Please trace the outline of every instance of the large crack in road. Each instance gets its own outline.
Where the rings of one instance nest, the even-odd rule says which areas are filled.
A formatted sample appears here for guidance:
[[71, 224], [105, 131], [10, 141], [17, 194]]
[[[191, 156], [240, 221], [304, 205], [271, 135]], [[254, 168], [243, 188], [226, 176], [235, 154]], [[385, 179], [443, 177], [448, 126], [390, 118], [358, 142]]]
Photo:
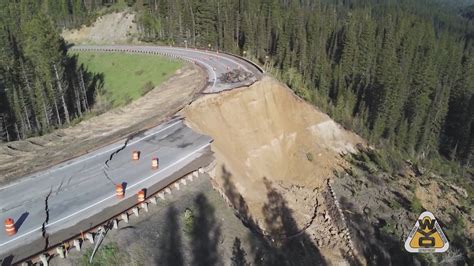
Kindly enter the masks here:
[[46, 250], [49, 246], [49, 236], [46, 231], [46, 225], [48, 224], [49, 220], [49, 211], [48, 200], [52, 193], [52, 186], [48, 194], [46, 195], [45, 200], [45, 213], [46, 215], [45, 220], [42, 225], [42, 236], [45, 241], [44, 249]]

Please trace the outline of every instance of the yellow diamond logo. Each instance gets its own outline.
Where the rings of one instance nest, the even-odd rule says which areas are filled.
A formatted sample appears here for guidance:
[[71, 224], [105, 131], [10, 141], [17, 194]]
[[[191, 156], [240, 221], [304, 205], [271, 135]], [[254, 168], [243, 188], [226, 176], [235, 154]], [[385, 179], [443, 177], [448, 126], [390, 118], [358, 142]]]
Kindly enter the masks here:
[[405, 249], [410, 252], [415, 253], [438, 253], [447, 251], [449, 247], [448, 241], [435, 217], [431, 212], [425, 211], [419, 217], [414, 227], [410, 233], [405, 243]]

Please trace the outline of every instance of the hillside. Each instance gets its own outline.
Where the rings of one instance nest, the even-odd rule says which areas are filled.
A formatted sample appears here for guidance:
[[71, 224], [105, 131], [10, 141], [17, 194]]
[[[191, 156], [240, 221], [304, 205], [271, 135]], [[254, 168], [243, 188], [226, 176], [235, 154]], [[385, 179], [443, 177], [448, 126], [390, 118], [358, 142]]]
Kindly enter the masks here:
[[[335, 171], [342, 170], [341, 166], [345, 164], [340, 154], [356, 151], [355, 145], [364, 142], [359, 136], [345, 130], [326, 115], [298, 98], [287, 88], [272, 78], [266, 77], [250, 87], [200, 98], [184, 110], [184, 116], [191, 127], [215, 138], [212, 147], [217, 159], [213, 180], [218, 188], [239, 212], [244, 221], [256, 225], [263, 234], [267, 234], [277, 242], [297, 234], [304, 228], [308, 227], [303, 233], [316, 245], [323, 258], [336, 264], [346, 256], [351, 256], [348, 240], [336, 235], [344, 230], [327, 221], [332, 204], [325, 196], [328, 181], [332, 179]], [[271, 208], [286, 208], [286, 214], [283, 209], [276, 217], [271, 217]], [[307, 261], [314, 261], [314, 257], [307, 257]], [[280, 198], [281, 202], [274, 202], [275, 197]], [[285, 259], [292, 260], [287, 253]]]

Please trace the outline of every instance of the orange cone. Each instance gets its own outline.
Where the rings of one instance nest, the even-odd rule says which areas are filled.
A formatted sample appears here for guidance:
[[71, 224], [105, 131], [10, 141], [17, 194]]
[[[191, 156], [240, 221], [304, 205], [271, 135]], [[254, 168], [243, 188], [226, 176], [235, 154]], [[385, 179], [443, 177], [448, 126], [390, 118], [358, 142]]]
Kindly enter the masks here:
[[124, 192], [123, 185], [121, 184], [117, 184], [116, 187], [116, 195], [118, 199], [122, 199], [124, 196]]
[[5, 229], [8, 236], [12, 236], [16, 234], [17, 232], [14, 224], [14, 220], [11, 218], [7, 218], [4, 223], [5, 223]]
[[152, 169], [158, 169], [159, 167], [159, 159], [155, 157], [155, 158], [152, 159]]
[[133, 151], [132, 156], [132, 160], [139, 160], [140, 154], [140, 152], [138, 151]]
[[145, 190], [143, 189], [141, 190], [137, 193], [138, 198], [138, 202], [140, 203], [145, 201]]

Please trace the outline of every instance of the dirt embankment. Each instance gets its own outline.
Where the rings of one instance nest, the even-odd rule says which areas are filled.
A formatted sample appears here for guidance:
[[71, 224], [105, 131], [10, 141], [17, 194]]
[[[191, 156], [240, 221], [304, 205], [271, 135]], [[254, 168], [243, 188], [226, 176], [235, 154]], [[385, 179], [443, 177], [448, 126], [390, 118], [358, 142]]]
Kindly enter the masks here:
[[[324, 256], [340, 258], [345, 254], [337, 254], [346, 241], [340, 241], [334, 238], [340, 234], [340, 228], [332, 228], [328, 225], [329, 205], [324, 196], [327, 186], [327, 182], [344, 161], [340, 157], [340, 153], [353, 152], [356, 144], [363, 142], [361, 138], [338, 125], [331, 118], [295, 96], [289, 89], [270, 77], [266, 77], [248, 88], [238, 89], [216, 95], [209, 95], [199, 99], [183, 110], [187, 123], [193, 128], [214, 138], [213, 149], [216, 154], [217, 162], [215, 181], [228, 197], [237, 194], [242, 196], [237, 200], [230, 199], [237, 209], [248, 213], [242, 216], [250, 216], [255, 223], [264, 233], [281, 235], [272, 237], [290, 237], [307, 228], [306, 233], [310, 234]], [[291, 216], [292, 229], [284, 228], [289, 218], [280, 214], [272, 215], [269, 211], [275, 208], [275, 204], [285, 208]], [[282, 230], [274, 230], [277, 223], [282, 223]], [[277, 198], [278, 203], [273, 202]]]
[[57, 130], [52, 133], [39, 137], [35, 137], [20, 141], [15, 141], [0, 145], [0, 185], [8, 183], [23, 175], [30, 173], [95, 149], [117, 140], [131, 133], [160, 124], [164, 120], [171, 116], [193, 100], [197, 92], [202, 89], [206, 81], [206, 74], [199, 68], [194, 65], [187, 64], [182, 68], [177, 70], [172, 77], [139, 99], [126, 106], [118, 108], [81, 122], [73, 127]]
[[83, 25], [80, 29], [64, 30], [61, 36], [69, 43], [81, 44], [85, 43], [90, 44], [116, 44], [132, 42], [136, 42], [138, 35], [138, 28], [135, 20], [137, 14], [126, 11], [123, 12], [111, 13], [98, 18], [91, 26], [87, 26]]

